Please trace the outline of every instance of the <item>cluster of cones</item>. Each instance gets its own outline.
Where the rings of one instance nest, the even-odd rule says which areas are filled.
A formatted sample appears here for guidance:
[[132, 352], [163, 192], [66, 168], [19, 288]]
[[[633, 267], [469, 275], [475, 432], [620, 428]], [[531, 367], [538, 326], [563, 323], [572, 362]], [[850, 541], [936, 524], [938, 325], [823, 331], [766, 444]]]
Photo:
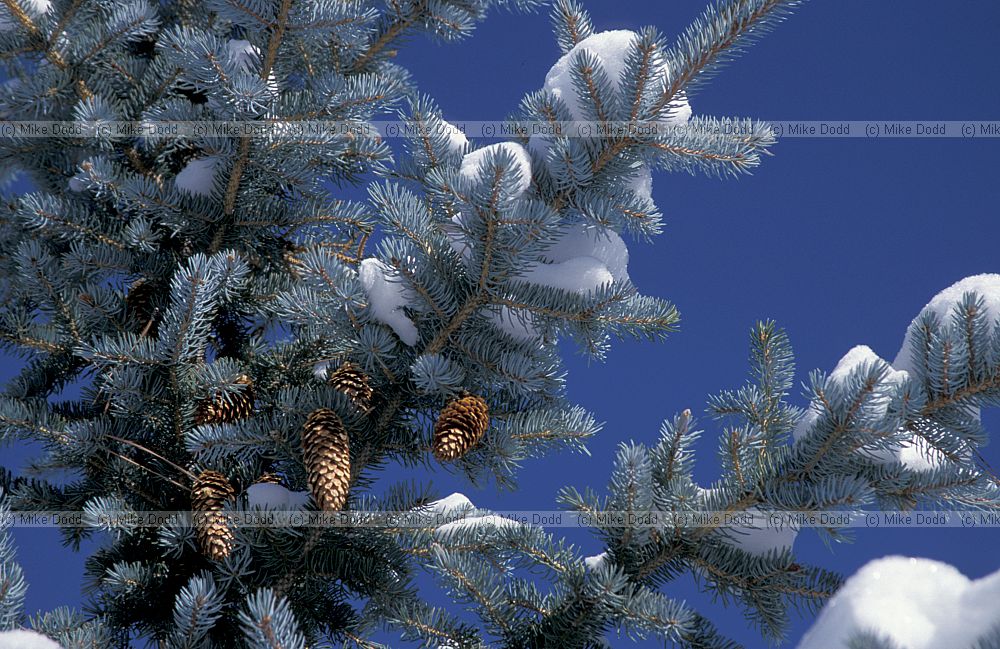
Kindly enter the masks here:
[[[340, 417], [331, 409], [321, 408], [312, 412], [304, 423], [301, 436], [304, 461], [309, 488], [315, 502], [323, 511], [339, 511], [346, 505], [351, 481], [350, 442], [348, 431]], [[485, 399], [463, 392], [459, 397], [448, 403], [439, 415], [434, 430], [432, 452], [440, 461], [450, 461], [463, 457], [479, 443], [489, 426], [489, 411]], [[222, 474], [215, 471], [203, 471], [192, 488], [192, 508], [197, 513], [196, 526], [198, 542], [203, 552], [215, 561], [225, 558], [231, 550], [234, 536], [221, 513], [225, 503], [235, 497], [234, 489]], [[247, 387], [229, 400], [218, 398], [199, 404], [195, 417], [196, 424], [231, 422], [251, 416], [254, 406], [253, 384], [249, 377], [242, 376], [236, 381]], [[368, 378], [361, 369], [349, 362], [328, 375], [327, 382], [348, 397], [361, 412], [369, 412], [374, 393]], [[264, 475], [260, 481], [275, 482]]]

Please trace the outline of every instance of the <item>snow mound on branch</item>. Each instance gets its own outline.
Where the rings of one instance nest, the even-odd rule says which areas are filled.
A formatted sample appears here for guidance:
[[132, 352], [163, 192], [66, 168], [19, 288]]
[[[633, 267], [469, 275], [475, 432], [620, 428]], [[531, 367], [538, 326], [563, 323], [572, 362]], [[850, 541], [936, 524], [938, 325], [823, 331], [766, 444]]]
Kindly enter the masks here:
[[772, 551], [780, 552], [793, 547], [798, 531], [796, 527], [785, 525], [779, 528], [767, 525], [766, 513], [757, 507], [747, 508], [746, 513], [754, 515], [754, 525], [733, 525], [727, 528], [727, 533], [723, 540], [729, 545], [739, 548], [745, 552], [757, 555], [765, 555]]
[[629, 181], [628, 185], [630, 190], [640, 197], [650, 199], [652, 198], [652, 173], [650, 167], [643, 162], [637, 169], [636, 173]]
[[215, 176], [221, 160], [216, 157], [211, 156], [193, 159], [176, 175], [175, 182], [177, 189], [192, 194], [203, 196], [208, 196], [213, 192]]
[[458, 127], [442, 119], [441, 124], [448, 146], [449, 151], [455, 153], [464, 153], [469, 144], [469, 142], [464, 132]]
[[246, 40], [239, 40], [233, 39], [226, 42], [226, 51], [229, 59], [245, 71], [251, 71], [260, 61], [260, 54], [259, 49]]
[[482, 148], [467, 154], [463, 158], [460, 169], [461, 175], [470, 180], [475, 180], [479, 177], [481, 168], [486, 159], [487, 155], [495, 154], [501, 151], [507, 152], [514, 160], [514, 168], [519, 172], [519, 179], [517, 187], [517, 196], [521, 195], [530, 187], [532, 176], [530, 157], [524, 147], [519, 144], [511, 142], [503, 142]]
[[530, 283], [585, 294], [593, 291], [602, 285], [618, 281], [627, 281], [628, 249], [621, 237], [612, 230], [601, 227], [578, 224], [569, 227], [557, 241], [543, 253], [541, 263], [520, 274], [520, 279]]
[[[51, 0], [20, 0], [19, 4], [26, 12], [30, 17], [47, 13], [51, 7]], [[20, 21], [15, 18], [5, 4], [0, 3], [0, 32], [9, 30], [21, 25]]]
[[463, 493], [455, 492], [444, 498], [433, 501], [421, 507], [419, 511], [429, 514], [444, 516], [452, 516], [464, 512], [472, 512], [475, 508], [473, 504]]
[[[591, 35], [577, 44], [551, 67], [545, 78], [543, 88], [565, 104], [574, 121], [587, 121], [574, 86], [571, 71], [573, 61], [580, 51], [586, 50], [599, 59], [610, 82], [616, 91], [621, 91], [621, 77], [625, 69], [629, 48], [638, 35], [630, 30], [612, 30]], [[687, 99], [682, 95], [669, 104], [670, 114], [657, 122], [664, 126], [686, 125], [692, 114], [692, 109]], [[668, 82], [671, 76], [668, 62], [658, 53], [652, 63], [655, 71], [650, 78], [654, 88]], [[651, 178], [648, 167], [643, 165], [638, 179], [634, 179], [633, 190], [643, 197], [651, 197]], [[533, 134], [529, 140], [529, 149], [544, 159], [549, 149], [548, 138]]]
[[326, 381], [331, 361], [327, 360], [317, 362], [313, 366], [313, 374], [315, 378], [321, 381]]
[[[615, 231], [608, 228], [586, 224], [575, 224], [567, 227], [556, 241], [542, 253], [537, 263], [519, 275], [519, 279], [534, 284], [586, 294], [602, 285], [618, 281], [629, 281], [628, 269], [629, 253], [626, 243]], [[515, 338], [526, 340], [540, 336], [529, 317], [523, 317], [506, 308], [499, 313], [488, 312], [487, 316]], [[472, 257], [472, 244], [463, 230], [464, 216], [460, 214], [453, 217], [446, 233], [451, 247], [467, 266]]]
[[[981, 274], [964, 278], [940, 292], [923, 308], [907, 329], [902, 346], [893, 363], [896, 368], [913, 371], [915, 367], [912, 348], [913, 332], [924, 314], [933, 313], [942, 327], [951, 326], [953, 312], [956, 306], [960, 304], [966, 293], [975, 293], [983, 300], [986, 320], [992, 325], [1000, 321], [1000, 274]], [[981, 420], [981, 410], [974, 406], [968, 408], [968, 414], [975, 419]]]
[[530, 312], [517, 310], [502, 305], [498, 311], [484, 310], [485, 316], [500, 329], [515, 339], [523, 342], [539, 340], [541, 333], [537, 328], [533, 316]]
[[450, 246], [461, 259], [466, 266], [471, 262], [472, 252], [472, 247], [463, 230], [464, 226], [464, 222], [463, 215], [459, 214], [452, 217], [452, 227], [446, 231]]
[[[751, 507], [745, 510], [747, 514], [753, 515], [753, 525], [731, 524], [723, 528], [726, 533], [720, 538], [726, 544], [752, 554], [765, 555], [773, 550], [782, 551], [793, 547], [798, 531], [798, 527], [785, 525], [780, 528], [767, 525], [767, 512], [756, 507]], [[714, 488], [707, 488], [698, 487], [701, 497], [706, 498], [718, 490]]]
[[593, 571], [607, 564], [608, 556], [607, 552], [603, 552], [599, 554], [587, 557], [584, 559], [584, 563], [587, 569]]
[[[555, 63], [546, 75], [544, 88], [565, 103], [574, 120], [581, 121], [586, 119], [577, 97], [577, 92], [574, 88], [571, 71], [573, 62], [579, 51], [586, 50], [599, 59], [609, 80], [616, 90], [621, 89], [621, 77], [626, 67], [626, 60], [630, 46], [638, 37], [635, 32], [628, 30], [613, 30], [594, 34], [578, 43]], [[674, 100], [670, 105], [672, 111], [669, 117], [660, 123], [669, 125], [686, 123], [692, 114], [691, 106], [685, 97]], [[655, 72], [652, 77], [653, 84], [665, 84], [670, 78], [669, 63], [660, 55], [652, 62]]]
[[921, 318], [926, 313], [934, 313], [941, 324], [946, 326], [951, 323], [952, 312], [955, 306], [961, 303], [964, 293], [976, 292], [985, 302], [987, 320], [994, 324], [1000, 317], [1000, 274], [981, 274], [963, 279], [937, 294], [920, 312], [908, 328], [902, 346], [893, 363], [894, 368], [913, 371], [914, 365], [911, 355], [912, 331]]
[[[865, 364], [872, 365], [878, 362], [885, 362], [870, 347], [863, 345], [858, 345], [849, 350], [840, 360], [828, 377], [828, 383], [838, 386], [843, 385], [854, 371]], [[799, 421], [793, 431], [793, 438], [797, 440], [804, 436], [812, 425], [820, 415], [820, 406], [814, 402]], [[898, 371], [890, 367], [889, 371], [884, 381], [888, 383], [899, 384], [906, 380], [908, 373], [904, 371]], [[886, 411], [883, 406], [882, 412]]]
[[46, 636], [33, 631], [25, 630], [12, 630], [8, 631], [0, 632], [0, 648], [5, 649], [62, 649], [58, 643]]
[[293, 492], [281, 485], [270, 483], [260, 483], [249, 486], [246, 491], [247, 500], [249, 508], [264, 508], [279, 511], [300, 509], [306, 506], [310, 497], [309, 492]]
[[591, 292], [603, 285], [612, 283], [614, 279], [605, 265], [595, 258], [587, 256], [583, 256], [559, 263], [545, 264], [540, 264], [521, 274], [521, 279], [533, 284], [584, 294]]
[[578, 224], [568, 228], [555, 244], [548, 248], [543, 254], [545, 261], [551, 263], [560, 263], [575, 258], [587, 256], [595, 258], [606, 266], [610, 275], [617, 281], [628, 280], [627, 266], [629, 259], [628, 248], [620, 236], [611, 229], [583, 224]]
[[500, 529], [520, 526], [520, 523], [511, 519], [501, 516], [493, 514], [469, 517], [447, 523], [436, 528], [435, 532], [435, 536], [440, 537], [446, 537], [455, 532], [461, 530], [467, 531], [472, 530], [480, 530], [491, 531]]
[[[226, 43], [226, 52], [229, 59], [232, 62], [245, 72], [252, 73], [256, 72], [261, 63], [261, 55], [259, 49], [246, 40], [231, 39]], [[272, 95], [278, 95], [278, 85], [273, 71], [269, 73], [267, 84], [267, 88]]]
[[[236, 39], [230, 39], [225, 44], [222, 54], [227, 60], [231, 64], [244, 74], [258, 78], [263, 59], [259, 48], [246, 40]], [[279, 86], [273, 70], [268, 73], [266, 84], [267, 93], [274, 99], [279, 95]], [[213, 110], [228, 109], [224, 102], [220, 102], [216, 96], [209, 95], [207, 106]]]
[[[863, 448], [858, 451], [873, 459], [884, 462], [899, 462], [912, 471], [924, 471], [936, 468], [946, 461], [945, 456], [935, 449], [929, 446], [923, 438], [915, 435], [910, 440], [892, 449], [883, 449]], [[869, 346], [859, 345], [848, 351], [828, 377], [828, 385], [842, 386], [854, 371], [865, 364], [871, 365], [879, 361], [886, 363]], [[793, 438], [797, 440], [804, 436], [819, 417], [821, 412], [819, 405], [813, 402], [793, 429]], [[888, 370], [881, 383], [882, 389], [888, 392], [908, 379], [909, 373], [905, 370], [900, 370], [887, 363]], [[888, 402], [887, 398], [879, 407], [882, 415], [886, 412]]]
[[377, 259], [369, 258], [360, 262], [359, 279], [369, 299], [369, 311], [375, 320], [390, 327], [405, 344], [412, 347], [417, 343], [418, 333], [415, 325], [402, 309], [412, 303], [412, 294], [400, 278], [392, 278], [391, 268]]
[[892, 556], [869, 562], [850, 578], [823, 608], [816, 622], [798, 645], [798, 649], [846, 649], [849, 638], [862, 631], [874, 631], [889, 638], [905, 649], [936, 649], [944, 647], [966, 648], [970, 646], [1000, 620], [1000, 571], [975, 581], [969, 579], [952, 566], [932, 560]]

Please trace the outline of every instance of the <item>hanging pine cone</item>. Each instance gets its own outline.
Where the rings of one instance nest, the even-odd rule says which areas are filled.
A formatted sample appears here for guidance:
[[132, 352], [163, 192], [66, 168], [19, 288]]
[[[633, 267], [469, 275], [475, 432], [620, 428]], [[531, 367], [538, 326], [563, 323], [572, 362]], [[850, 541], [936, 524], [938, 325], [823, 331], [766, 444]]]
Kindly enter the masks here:
[[349, 436], [342, 422], [335, 412], [329, 409], [321, 408], [311, 413], [305, 422], [302, 433], [302, 441], [304, 460], [309, 486], [314, 499], [323, 511], [339, 511], [345, 506], [350, 484], [350, 471]]
[[248, 386], [242, 392], [233, 395], [228, 402], [220, 395], [213, 399], [204, 401], [200, 403], [195, 414], [195, 424], [200, 425], [208, 423], [227, 423], [252, 416], [255, 401], [252, 381], [249, 376], [242, 375], [234, 382]]
[[235, 491], [223, 474], [215, 471], [207, 470], [200, 474], [194, 483], [191, 493], [192, 508], [195, 514], [196, 537], [203, 553], [213, 560], [218, 561], [228, 556], [232, 548], [234, 535], [227, 525], [224, 516], [221, 512], [224, 504], [235, 496]]
[[159, 287], [151, 281], [140, 277], [129, 285], [125, 298], [125, 306], [128, 317], [133, 320], [137, 331], [144, 335], [156, 337], [160, 318], [159, 311], [154, 305], [155, 300]]
[[347, 361], [336, 370], [328, 374], [327, 383], [338, 391], [347, 395], [358, 409], [368, 411], [374, 393], [367, 376], [358, 366]]
[[470, 451], [482, 438], [489, 426], [489, 413], [487, 404], [480, 396], [465, 394], [451, 402], [443, 409], [435, 425], [433, 441], [433, 453], [438, 460], [445, 461], [458, 459]]

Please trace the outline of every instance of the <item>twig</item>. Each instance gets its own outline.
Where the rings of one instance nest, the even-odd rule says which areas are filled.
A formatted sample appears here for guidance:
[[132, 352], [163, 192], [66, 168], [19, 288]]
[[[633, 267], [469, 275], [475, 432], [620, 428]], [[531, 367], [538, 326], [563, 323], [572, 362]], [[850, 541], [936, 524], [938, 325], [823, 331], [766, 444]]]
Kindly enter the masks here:
[[118, 437], [107, 433], [105, 436], [118, 442], [126, 444], [143, 451], [165, 462], [182, 473], [186, 475], [193, 480], [197, 480], [197, 476], [188, 470], [178, 465], [156, 452], [134, 441]]

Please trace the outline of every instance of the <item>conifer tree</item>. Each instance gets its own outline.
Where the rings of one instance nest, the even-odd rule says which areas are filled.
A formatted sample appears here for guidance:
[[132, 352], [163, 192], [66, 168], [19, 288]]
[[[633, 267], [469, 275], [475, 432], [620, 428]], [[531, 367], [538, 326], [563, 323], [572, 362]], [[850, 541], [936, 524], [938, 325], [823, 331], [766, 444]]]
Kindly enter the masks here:
[[[546, 123], [554, 134], [477, 147], [455, 131], [394, 56], [399, 39], [420, 33], [447, 41], [465, 37], [496, 6], [533, 10], [534, 0], [349, 0], [211, 0], [205, 3], [90, 0], [5, 2], [0, 42], [8, 72], [0, 107], [4, 119], [82, 122], [326, 122], [344, 125], [344, 134], [180, 137], [157, 132], [114, 138], [101, 131], [37, 139], [19, 134], [0, 143], [4, 169], [28, 179], [33, 190], [10, 198], [0, 211], [1, 340], [28, 362], [0, 399], [0, 440], [31, 440], [44, 446], [31, 480], [4, 475], [11, 508], [77, 512], [102, 525], [64, 529], [69, 543], [99, 532], [110, 540], [88, 559], [89, 618], [59, 611], [31, 626], [68, 646], [122, 646], [147, 640], [165, 647], [307, 647], [326, 642], [371, 647], [371, 630], [388, 621], [426, 644], [472, 647], [496, 637], [509, 646], [596, 646], [608, 627], [630, 625], [695, 646], [727, 646], [701, 617], [683, 614], [651, 588], [694, 560], [729, 570], [718, 588], [750, 602], [765, 632], [780, 630], [786, 597], [769, 585], [826, 592], [836, 581], [818, 568], [793, 574], [787, 553], [732, 567], [745, 557], [712, 542], [684, 537], [668, 542], [640, 530], [609, 530], [608, 565], [588, 572], [571, 551], [534, 530], [489, 532], [477, 541], [487, 555], [520, 551], [558, 571], [557, 594], [530, 618], [515, 604], [545, 597], [531, 582], [508, 583], [461, 550], [462, 528], [440, 539], [372, 527], [229, 527], [225, 513], [260, 508], [399, 512], [424, 507], [431, 498], [420, 484], [373, 490], [378, 471], [395, 465], [449, 463], [470, 477], [512, 487], [520, 460], [562, 448], [579, 449], [600, 428], [591, 413], [567, 401], [557, 340], [569, 338], [598, 359], [616, 336], [662, 338], [679, 319], [671, 303], [640, 293], [628, 277], [626, 237], [653, 237], [662, 225], [650, 192], [651, 168], [731, 176], [753, 169], [775, 138], [766, 123], [692, 116], [688, 99], [716, 70], [800, 3], [793, 0], [719, 0], [671, 45], [655, 30], [599, 32], [574, 0], [556, 2], [551, 14], [562, 54], [540, 91], [526, 95], [513, 121]], [[718, 412], [747, 418], [731, 431], [727, 468], [740, 476], [705, 496], [689, 484], [690, 417], [678, 417], [658, 449], [623, 448], [612, 491], [617, 504], [634, 492], [658, 506], [815, 506], [877, 496], [908, 502], [927, 492], [954, 503], [985, 497], [980, 474], [893, 475], [844, 460], [855, 422], [842, 423], [848, 387], [794, 447], [780, 445], [795, 419], [782, 399], [789, 376], [783, 337], [763, 326], [759, 386], [719, 398]], [[993, 357], [980, 354], [990, 326], [979, 319], [961, 349], [976, 374], [940, 376], [941, 351], [929, 327], [920, 339], [933, 354], [888, 416], [915, 426], [942, 451], [955, 455], [982, 440], [960, 402], [940, 401], [994, 371]], [[423, 602], [410, 583], [415, 554], [471, 588], [463, 592], [487, 613], [487, 636]], [[18, 573], [3, 544], [2, 568], [16, 587], [0, 605], [5, 628], [21, 625]], [[160, 527], [135, 526], [111, 513], [186, 510], [192, 519]], [[389, 113], [409, 124], [396, 152], [370, 123]], [[338, 198], [335, 184], [368, 184], [365, 203]], [[71, 381], [85, 384], [80, 399], [58, 398]], [[871, 385], [860, 393], [862, 416], [872, 418]], [[591, 499], [566, 492], [567, 503], [587, 508]], [[745, 584], [766, 572], [760, 590]], [[66, 640], [77, 627], [93, 635]], [[969, 398], [993, 398], [992, 387]]]
[[[840, 587], [841, 577], [820, 567], [800, 564], [792, 550], [799, 529], [787, 513], [809, 514], [870, 506], [891, 511], [910, 510], [923, 506], [995, 512], [1000, 506], [1000, 484], [977, 450], [986, 441], [979, 410], [1000, 404], [1000, 275], [971, 277], [942, 293], [910, 325], [901, 351], [891, 366], [864, 346], [852, 349], [829, 375], [817, 372], [811, 376], [810, 407], [803, 413], [785, 402], [795, 374], [788, 337], [772, 323], [759, 323], [750, 334], [751, 379], [744, 387], [717, 395], [709, 400], [707, 412], [721, 423], [718, 457], [724, 475], [707, 489], [694, 480], [694, 443], [701, 434], [689, 409], [664, 422], [656, 445], [621, 443], [606, 496], [566, 487], [559, 498], [567, 508], [580, 514], [607, 547], [601, 554], [586, 558], [539, 527], [512, 522], [453, 499], [448, 505], [461, 520], [410, 532], [406, 537], [412, 551], [441, 579], [452, 595], [480, 615], [484, 622], [469, 647], [499, 639], [496, 646], [537, 647], [600, 647], [613, 635], [657, 638], [686, 647], [732, 648], [738, 645], [717, 633], [707, 618], [666, 594], [669, 584], [688, 572], [723, 602], [738, 604], [767, 639], [782, 640], [791, 609], [814, 613]], [[428, 637], [409, 611], [399, 607], [386, 614], [409, 627], [414, 636]], [[848, 529], [817, 527], [824, 540], [850, 540]], [[850, 647], [884, 648], [876, 636], [861, 633]], [[724, 524], [724, 516], [750, 513], [753, 523]], [[993, 646], [995, 631], [963, 649]], [[783, 515], [784, 525], [768, 521], [774, 511]], [[660, 516], [650, 524], [650, 511]]]

